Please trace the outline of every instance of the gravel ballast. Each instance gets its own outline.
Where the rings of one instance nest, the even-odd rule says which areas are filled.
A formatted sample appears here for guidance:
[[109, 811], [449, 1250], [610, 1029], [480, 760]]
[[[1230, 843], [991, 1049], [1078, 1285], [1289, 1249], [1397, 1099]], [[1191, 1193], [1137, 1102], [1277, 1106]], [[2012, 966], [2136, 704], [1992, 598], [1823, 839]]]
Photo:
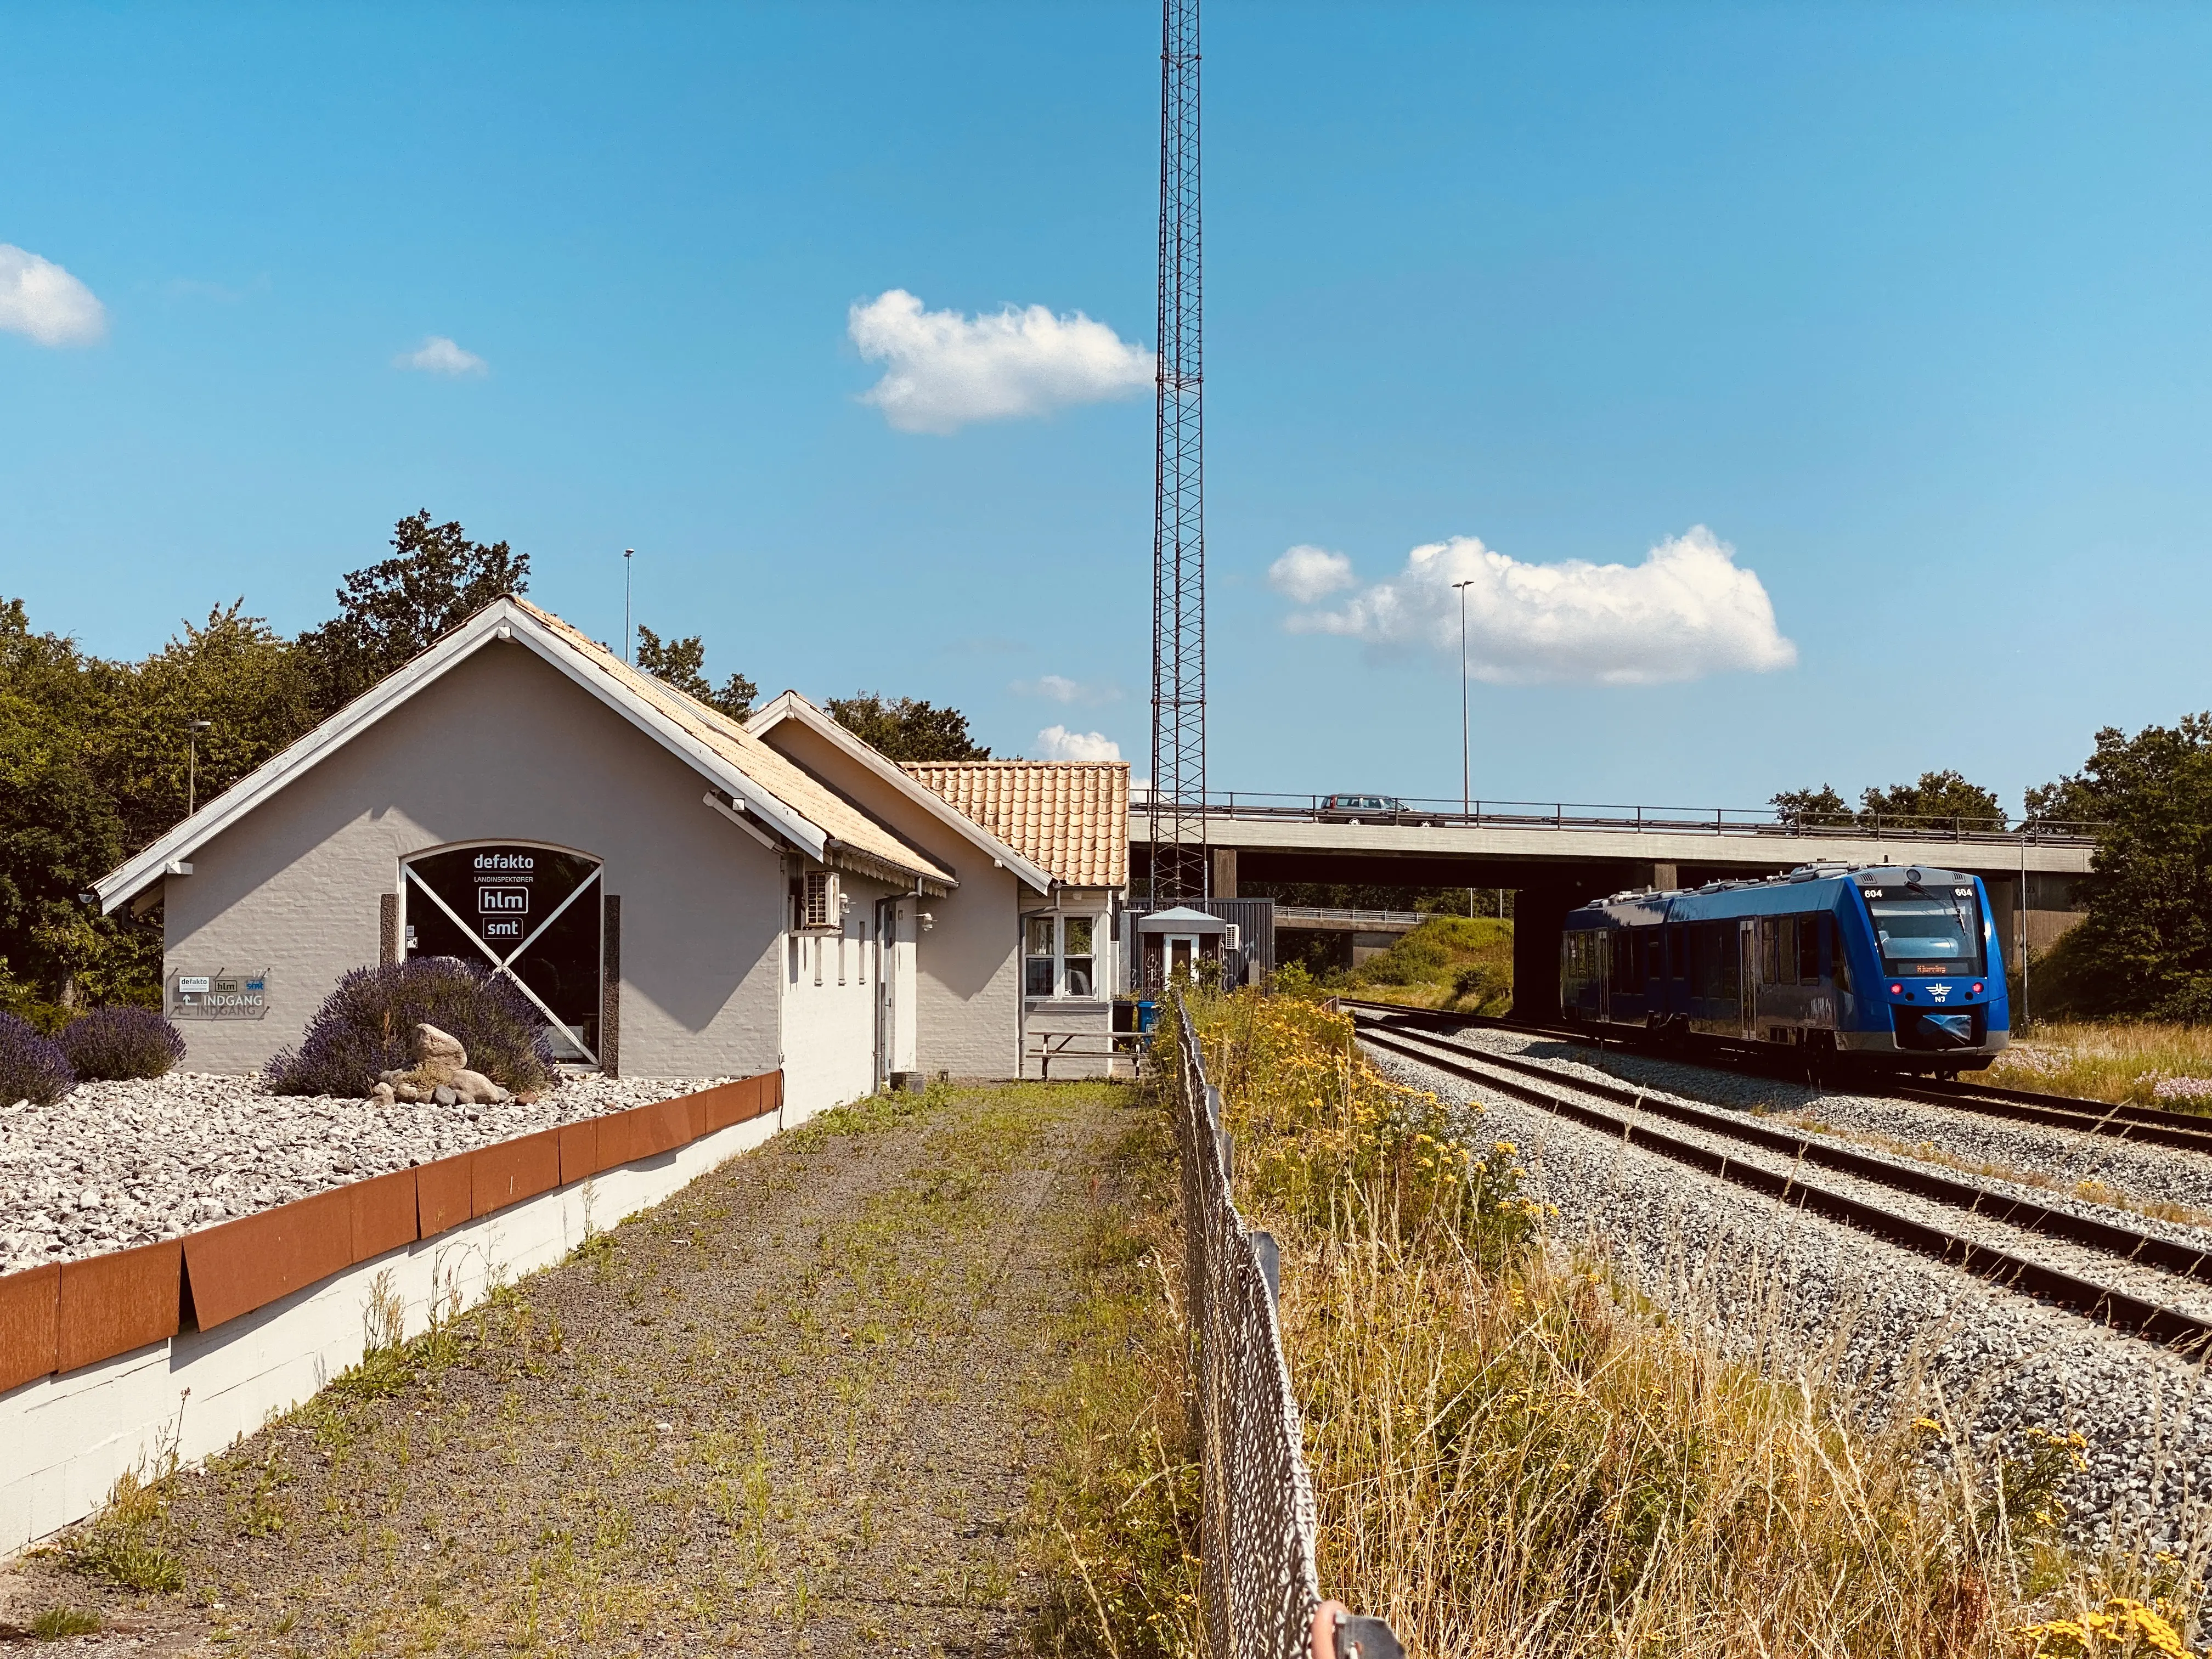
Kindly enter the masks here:
[[[1827, 1091], [1789, 1081], [1632, 1053], [1592, 1049], [1553, 1039], [1495, 1030], [1468, 1029], [1443, 1038], [1474, 1051], [1511, 1054], [1610, 1081], [1650, 1087], [1694, 1103], [1804, 1118], [1839, 1129], [1925, 1145], [1954, 1159], [2037, 1170], [2065, 1186], [2094, 1181], [2135, 1201], [2178, 1203], [2212, 1212], [2212, 1158], [2191, 1150], [2126, 1140], [2118, 1137], [2031, 1124], [1971, 1111], [1881, 1095]], [[2212, 1232], [2130, 1215], [2126, 1223], [2199, 1244], [2212, 1240]], [[2055, 1203], [2054, 1188], [2020, 1188], [2041, 1202]], [[2069, 1205], [2082, 1212], [2112, 1218], [2110, 1206]], [[2176, 1122], [2192, 1124], [2201, 1121], [2177, 1115]]]
[[447, 1106], [269, 1094], [256, 1077], [174, 1072], [159, 1079], [82, 1084], [53, 1104], [0, 1103], [0, 1273], [156, 1242], [349, 1182], [567, 1123], [712, 1087], [726, 1079], [564, 1078], [534, 1103]]
[[2035, 1425], [2084, 1435], [2089, 1466], [2069, 1490], [2069, 1528], [2083, 1540], [2103, 1537], [2111, 1522], [2178, 1553], [2212, 1528], [2197, 1491], [2199, 1468], [2212, 1468], [2212, 1396], [2202, 1369], [2145, 1343], [1837, 1224], [1744, 1190], [1418, 1062], [1370, 1050], [1385, 1073], [1445, 1099], [1481, 1103], [1480, 1134], [1516, 1142], [1542, 1199], [1559, 1208], [1555, 1236], [1606, 1259], [1636, 1288], [1733, 1352], [1775, 1373], [1833, 1386], [1856, 1396], [1871, 1416], [1899, 1406], [1920, 1414], [1938, 1400], [1963, 1433], [2019, 1451], [2019, 1431]]

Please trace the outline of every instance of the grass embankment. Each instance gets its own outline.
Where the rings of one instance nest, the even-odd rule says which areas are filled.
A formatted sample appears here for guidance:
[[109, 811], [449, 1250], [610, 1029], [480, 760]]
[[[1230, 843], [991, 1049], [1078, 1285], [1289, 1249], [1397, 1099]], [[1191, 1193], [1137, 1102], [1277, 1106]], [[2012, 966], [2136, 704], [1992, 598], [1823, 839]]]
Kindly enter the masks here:
[[1421, 924], [1368, 961], [1327, 980], [1328, 988], [1382, 1001], [1474, 1013], [1502, 1014], [1510, 1005], [1512, 987], [1513, 921], [1440, 915]]
[[2212, 1114], [2212, 1028], [2153, 1022], [2037, 1023], [1978, 1077], [2002, 1086], [2041, 1091], [2115, 1103]]
[[[1030, 1501], [1084, 1396], [1068, 1388], [1119, 1340], [1112, 1327], [1081, 1328], [1070, 1310], [1125, 1303], [1134, 1258], [1092, 1221], [1112, 1149], [1139, 1115], [1121, 1085], [1066, 1084], [933, 1091], [868, 1102], [819, 1117], [592, 1240], [573, 1257], [404, 1342], [386, 1341], [315, 1399], [204, 1467], [124, 1483], [106, 1511], [0, 1581], [0, 1619], [97, 1619], [150, 1654], [641, 1654], [1012, 1651], [1089, 1600], [1079, 1572], [1054, 1577], [1066, 1546]], [[1144, 1583], [1171, 1574], [1180, 1552], [1171, 1527]], [[1109, 1379], [1096, 1403], [1129, 1410]]]
[[1281, 1242], [1285, 1336], [1320, 1502], [1322, 1592], [1389, 1618], [1414, 1655], [1847, 1656], [1903, 1659], [2179, 1653], [2177, 1569], [2131, 1577], [2093, 1571], [2056, 1543], [2077, 1445], [2047, 1431], [2027, 1435], [1990, 1468], [1953, 1444], [1938, 1408], [1886, 1434], [1865, 1432], [1847, 1402], [1718, 1358], [1608, 1280], [1545, 1247], [1510, 1146], [1462, 1137], [1435, 1097], [1393, 1085], [1357, 1054], [1348, 1023], [1310, 1004], [1247, 994], [1206, 1001], [1199, 1014], [1212, 1077], [1224, 1090], [1244, 1215]]

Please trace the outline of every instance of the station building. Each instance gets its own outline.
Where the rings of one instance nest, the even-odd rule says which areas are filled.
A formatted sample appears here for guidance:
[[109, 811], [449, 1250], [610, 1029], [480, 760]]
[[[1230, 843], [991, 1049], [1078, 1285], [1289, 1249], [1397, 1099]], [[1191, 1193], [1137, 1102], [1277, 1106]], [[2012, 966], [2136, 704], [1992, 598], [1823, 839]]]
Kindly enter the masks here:
[[911, 1078], [1034, 1076], [1048, 1033], [1107, 1030], [1128, 849], [1127, 767], [1002, 762], [902, 769], [791, 692], [740, 724], [646, 674], [550, 614], [511, 596], [496, 601], [95, 884], [104, 908], [162, 913], [165, 1006], [186, 1036], [185, 1067], [228, 1073], [258, 1069], [293, 1043], [343, 973], [377, 961], [452, 955], [510, 976], [542, 1012], [560, 1059], [613, 1073], [684, 1079], [782, 1070], [787, 1109], [800, 1115]]

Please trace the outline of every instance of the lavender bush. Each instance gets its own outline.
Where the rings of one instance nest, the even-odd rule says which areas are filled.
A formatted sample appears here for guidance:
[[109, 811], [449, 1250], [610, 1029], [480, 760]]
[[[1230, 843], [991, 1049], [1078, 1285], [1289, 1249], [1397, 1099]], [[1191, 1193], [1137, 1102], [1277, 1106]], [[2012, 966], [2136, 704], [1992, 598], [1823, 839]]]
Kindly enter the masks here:
[[171, 1022], [152, 1009], [133, 1006], [112, 1006], [94, 1011], [64, 1026], [55, 1038], [80, 1081], [158, 1078], [171, 1070], [185, 1052], [185, 1039]]
[[467, 1051], [470, 1066], [517, 1094], [541, 1090], [552, 1081], [552, 1052], [542, 1015], [510, 980], [451, 957], [420, 957], [352, 971], [344, 976], [308, 1024], [299, 1048], [281, 1052], [270, 1062], [269, 1085], [277, 1094], [362, 1097], [380, 1073], [410, 1067], [414, 1027], [426, 1022], [457, 1037]]
[[52, 1103], [74, 1087], [76, 1080], [67, 1056], [58, 1044], [40, 1034], [34, 1027], [17, 1016], [0, 1012], [0, 1105], [27, 1099], [43, 1104]]

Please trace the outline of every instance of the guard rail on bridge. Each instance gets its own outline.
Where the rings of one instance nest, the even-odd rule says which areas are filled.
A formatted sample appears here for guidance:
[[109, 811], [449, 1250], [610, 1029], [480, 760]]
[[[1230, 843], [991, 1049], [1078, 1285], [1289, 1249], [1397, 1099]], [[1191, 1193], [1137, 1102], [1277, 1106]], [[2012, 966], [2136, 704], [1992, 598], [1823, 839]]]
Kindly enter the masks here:
[[1319, 926], [1370, 931], [1411, 930], [1432, 918], [1433, 912], [1379, 910], [1290, 905], [1277, 902], [1274, 913], [1278, 930]]
[[[1770, 808], [1684, 807], [1588, 803], [1479, 800], [1463, 803], [1423, 798], [1379, 797], [1392, 805], [1382, 811], [1329, 805], [1329, 795], [1209, 791], [1202, 811], [1213, 818], [1442, 827], [1580, 830], [1784, 838], [1838, 837], [2002, 844], [2094, 845], [2097, 823], [2039, 819], [2004, 820], [1870, 813], [1849, 815], [1790, 814]], [[1146, 835], [1151, 793], [1142, 785], [1133, 787], [1131, 809], [1133, 839]], [[1162, 802], [1162, 812], [1188, 813], [1198, 810], [1195, 804]]]

